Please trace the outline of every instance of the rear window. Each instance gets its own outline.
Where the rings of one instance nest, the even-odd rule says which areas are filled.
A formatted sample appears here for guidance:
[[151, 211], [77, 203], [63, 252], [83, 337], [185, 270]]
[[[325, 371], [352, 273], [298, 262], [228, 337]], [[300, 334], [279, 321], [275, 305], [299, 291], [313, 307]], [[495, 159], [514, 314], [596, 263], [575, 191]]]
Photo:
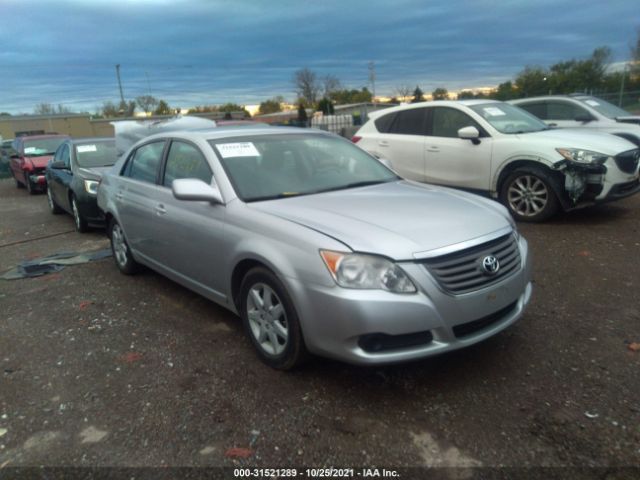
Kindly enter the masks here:
[[426, 135], [426, 120], [427, 110], [424, 108], [414, 108], [407, 110], [397, 112], [396, 116], [390, 130], [390, 133], [409, 135]]
[[394, 119], [396, 114], [392, 113], [381, 116], [374, 121], [376, 128], [380, 133], [389, 133], [389, 130]]

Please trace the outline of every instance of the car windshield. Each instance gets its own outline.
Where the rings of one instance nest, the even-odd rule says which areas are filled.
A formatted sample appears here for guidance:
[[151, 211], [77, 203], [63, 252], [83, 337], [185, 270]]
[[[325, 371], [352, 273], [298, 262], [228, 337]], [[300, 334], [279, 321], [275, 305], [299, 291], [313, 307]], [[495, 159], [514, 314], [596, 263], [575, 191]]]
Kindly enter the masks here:
[[106, 141], [97, 141], [84, 143], [75, 145], [75, 149], [76, 159], [78, 166], [88, 168], [95, 167], [110, 166], [116, 163], [117, 157], [116, 153], [115, 140], [114, 139]]
[[49, 138], [28, 140], [24, 141], [24, 152], [25, 156], [30, 157], [49, 155], [53, 155], [57, 149], [66, 139], [66, 137], [58, 137], [54, 138]]
[[580, 97], [576, 99], [597, 111], [601, 114], [609, 118], [614, 119], [618, 117], [630, 116], [632, 114], [610, 103], [595, 97]]
[[518, 134], [536, 132], [549, 129], [549, 127], [543, 122], [519, 107], [504, 103], [486, 103], [470, 106], [470, 108], [480, 115], [497, 130], [502, 133], [509, 134]]
[[216, 152], [239, 197], [246, 202], [298, 196], [388, 182], [400, 179], [393, 172], [362, 150], [346, 140], [329, 136], [313, 134], [278, 134], [276, 135], [253, 135], [215, 140], [210, 141]]

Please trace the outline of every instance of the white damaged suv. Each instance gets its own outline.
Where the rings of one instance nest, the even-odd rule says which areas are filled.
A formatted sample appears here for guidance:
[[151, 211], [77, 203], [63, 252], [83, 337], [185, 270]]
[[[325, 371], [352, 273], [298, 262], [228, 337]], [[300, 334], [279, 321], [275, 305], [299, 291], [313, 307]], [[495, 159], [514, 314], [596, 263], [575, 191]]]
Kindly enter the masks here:
[[352, 139], [357, 145], [379, 158], [388, 160], [398, 173], [408, 179], [460, 188], [498, 198], [517, 220], [534, 222], [546, 220], [560, 209], [569, 210], [597, 203], [615, 200], [637, 193], [640, 189], [638, 174], [640, 151], [637, 146], [627, 140], [607, 133], [552, 129], [531, 114], [515, 106], [503, 102], [483, 100], [424, 102], [398, 106], [369, 114], [370, 119]]

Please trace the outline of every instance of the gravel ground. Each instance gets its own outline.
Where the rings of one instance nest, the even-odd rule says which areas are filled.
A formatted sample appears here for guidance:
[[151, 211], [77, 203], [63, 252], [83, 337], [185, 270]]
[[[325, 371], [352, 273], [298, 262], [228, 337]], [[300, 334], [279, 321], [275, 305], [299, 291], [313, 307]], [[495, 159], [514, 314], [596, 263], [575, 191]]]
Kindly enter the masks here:
[[[0, 476], [14, 466], [238, 466], [261, 467], [309, 466], [362, 467], [602, 467], [598, 475], [604, 479], [612, 467], [640, 467], [640, 352], [633, 349], [640, 340], [640, 195], [623, 201], [561, 215], [544, 225], [519, 225], [534, 254], [534, 298], [522, 321], [493, 338], [469, 349], [418, 362], [383, 368], [362, 368], [318, 358], [293, 373], [276, 372], [259, 362], [235, 315], [149, 270], [130, 278], [119, 273], [110, 259], [69, 267], [58, 273], [32, 279], [0, 282]], [[0, 274], [21, 261], [66, 250], [89, 251], [107, 247], [104, 232], [74, 233], [71, 216], [49, 214], [44, 194], [31, 196], [8, 181], [0, 181]], [[445, 475], [462, 478], [478, 471], [453, 469]]]

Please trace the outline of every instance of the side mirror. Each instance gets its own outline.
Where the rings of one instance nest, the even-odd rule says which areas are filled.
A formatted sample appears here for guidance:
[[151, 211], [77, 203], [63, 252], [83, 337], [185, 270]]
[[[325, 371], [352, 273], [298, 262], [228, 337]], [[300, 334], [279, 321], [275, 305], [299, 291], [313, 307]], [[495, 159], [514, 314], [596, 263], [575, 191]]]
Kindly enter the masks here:
[[207, 184], [201, 180], [188, 178], [190, 179], [177, 179], [172, 182], [172, 191], [173, 195], [176, 199], [188, 201], [207, 201], [216, 204], [223, 204], [224, 202], [221, 194], [218, 188]]
[[586, 114], [580, 114], [574, 118], [575, 121], [584, 123], [588, 123], [594, 120], [590, 115]]
[[480, 133], [476, 127], [472, 126], [468, 126], [462, 128], [458, 130], [458, 137], [467, 140], [471, 140], [474, 145], [476, 145], [480, 143], [479, 137]]
[[49, 166], [52, 169], [61, 170], [68, 169], [64, 161], [53, 161], [55, 162], [51, 162]]

